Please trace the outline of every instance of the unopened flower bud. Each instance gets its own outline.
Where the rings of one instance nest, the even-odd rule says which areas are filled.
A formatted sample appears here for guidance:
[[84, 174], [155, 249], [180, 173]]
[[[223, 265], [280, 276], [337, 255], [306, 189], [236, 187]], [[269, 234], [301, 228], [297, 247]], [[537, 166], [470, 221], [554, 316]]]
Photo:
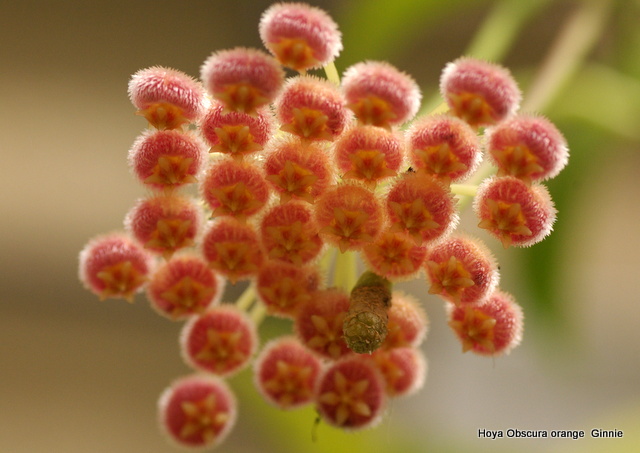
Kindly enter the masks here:
[[391, 283], [386, 279], [368, 271], [363, 273], [351, 292], [349, 310], [343, 324], [343, 331], [345, 340], [350, 349], [359, 354], [370, 353], [379, 348], [387, 336], [388, 310], [391, 305]]

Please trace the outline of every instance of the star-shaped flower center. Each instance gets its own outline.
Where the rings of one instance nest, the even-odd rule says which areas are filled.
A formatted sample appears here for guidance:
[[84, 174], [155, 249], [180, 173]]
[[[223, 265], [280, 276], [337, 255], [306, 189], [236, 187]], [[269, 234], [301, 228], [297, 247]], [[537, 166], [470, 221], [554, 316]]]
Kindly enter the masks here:
[[209, 301], [215, 292], [213, 288], [206, 286], [189, 276], [185, 276], [161, 294], [162, 299], [169, 301], [172, 305], [169, 311], [172, 317], [178, 318], [184, 314], [189, 313], [203, 313], [206, 308], [205, 302]]
[[152, 174], [143, 181], [148, 184], [156, 184], [169, 187], [184, 184], [197, 182], [195, 177], [189, 173], [193, 159], [180, 156], [163, 155], [159, 158], [157, 163], [152, 170]]
[[100, 295], [101, 300], [111, 297], [120, 297], [125, 298], [128, 302], [133, 302], [133, 296], [136, 290], [146, 281], [146, 277], [134, 267], [131, 261], [128, 260], [105, 267], [95, 275], [103, 282], [104, 286]]
[[226, 275], [233, 284], [242, 276], [254, 273], [258, 270], [261, 259], [260, 250], [255, 248], [254, 244], [243, 242], [227, 241], [213, 244], [217, 257], [209, 263], [213, 267]]
[[262, 207], [263, 203], [256, 199], [255, 195], [243, 181], [240, 181], [235, 184], [228, 185], [220, 188], [211, 189], [210, 192], [220, 205], [213, 210], [212, 216], [217, 216], [230, 215], [242, 221], [246, 219], [246, 216], [254, 212]]
[[532, 178], [535, 173], [541, 173], [544, 169], [539, 164], [537, 158], [526, 145], [518, 145], [516, 146], [508, 146], [501, 149], [494, 149], [490, 151], [497, 162], [499, 167], [498, 176], [513, 176], [518, 178], [530, 186]]
[[243, 333], [239, 331], [224, 331], [213, 328], [209, 328], [206, 332], [206, 342], [194, 356], [196, 360], [206, 363], [219, 373], [236, 367], [247, 359], [247, 355], [241, 348], [240, 342], [243, 337]]
[[385, 234], [382, 239], [377, 241], [370, 246], [373, 253], [369, 254], [370, 259], [374, 257], [379, 271], [385, 275], [390, 273], [399, 274], [411, 273], [421, 264], [412, 261], [412, 253], [414, 246], [409, 240], [404, 240], [397, 234], [390, 232], [389, 234]]
[[314, 241], [309, 230], [304, 228], [301, 221], [296, 221], [288, 225], [273, 226], [266, 228], [266, 234], [269, 239], [270, 248], [269, 253], [269, 258], [278, 259], [292, 263], [298, 266], [314, 257], [320, 249], [321, 245], [318, 241]]
[[315, 329], [315, 334], [305, 343], [309, 348], [320, 351], [323, 351], [336, 360], [342, 353], [344, 341], [342, 331], [344, 320], [346, 313], [339, 313], [338, 315], [332, 316], [328, 316], [312, 315], [310, 319]]
[[449, 322], [450, 327], [455, 331], [459, 333], [462, 339], [463, 347], [463, 352], [473, 349], [476, 345], [490, 352], [494, 351], [494, 330], [496, 323], [496, 319], [472, 307], [466, 307], [465, 310], [463, 320], [453, 320]]
[[378, 150], [367, 150], [363, 149], [355, 152], [349, 155], [352, 165], [352, 169], [344, 174], [343, 178], [347, 179], [352, 178], [364, 181], [370, 189], [375, 188], [377, 181], [388, 177], [395, 176], [397, 172], [388, 168], [385, 154]]
[[290, 277], [283, 277], [276, 280], [269, 286], [262, 287], [261, 292], [264, 298], [269, 301], [269, 306], [277, 307], [277, 312], [282, 313], [293, 314], [296, 310], [300, 306], [310, 299], [310, 295], [298, 281]]
[[453, 299], [456, 304], [460, 302], [464, 289], [476, 284], [471, 278], [471, 274], [467, 269], [462, 261], [458, 260], [455, 256], [451, 256], [448, 260], [440, 263], [433, 261], [426, 262], [431, 279], [431, 285], [428, 293], [437, 295], [445, 293]]
[[482, 95], [476, 93], [463, 91], [463, 92], [449, 94], [449, 99], [453, 105], [452, 109], [456, 115], [472, 126], [477, 127], [494, 124], [497, 116], [493, 108]]
[[187, 439], [195, 437], [200, 439], [203, 444], [210, 444], [214, 441], [217, 434], [227, 422], [229, 419], [229, 413], [216, 409], [216, 398], [214, 394], [211, 394], [202, 400], [198, 401], [185, 401], [181, 403], [181, 408], [185, 418], [185, 422], [180, 431], [179, 436], [184, 439]]
[[334, 210], [334, 216], [331, 225], [322, 228], [321, 232], [332, 235], [338, 238], [338, 246], [343, 254], [347, 249], [355, 243], [370, 242], [374, 239], [369, 232], [365, 228], [370, 216], [366, 212], [360, 211], [349, 210], [337, 207]]
[[264, 386], [267, 391], [274, 396], [283, 407], [291, 406], [295, 402], [308, 400], [312, 394], [312, 383], [310, 379], [313, 369], [309, 366], [300, 365], [288, 363], [283, 360], [278, 360], [276, 364], [276, 372], [274, 376], [265, 382]]
[[277, 58], [283, 65], [296, 70], [305, 70], [318, 64], [318, 60], [315, 58], [313, 48], [308, 45], [307, 41], [301, 38], [282, 38], [274, 43], [269, 43], [268, 47], [273, 51]]
[[154, 250], [162, 250], [165, 258], [166, 259], [170, 258], [173, 253], [180, 248], [189, 247], [194, 244], [193, 239], [189, 233], [193, 221], [179, 218], [167, 218], [159, 220], [156, 224], [156, 228], [151, 235], [151, 238], [145, 243], [145, 247]]
[[250, 131], [249, 126], [243, 125], [224, 125], [213, 129], [220, 142], [213, 146], [211, 150], [215, 152], [219, 152], [228, 154], [237, 159], [242, 159], [244, 155], [261, 150], [262, 146], [254, 142], [254, 138]]
[[189, 120], [184, 117], [182, 109], [172, 104], [162, 102], [150, 104], [146, 109], [137, 110], [136, 114], [142, 116], [152, 125], [159, 130], [170, 130], [180, 128], [184, 123], [189, 123]]
[[336, 371], [333, 377], [333, 389], [323, 393], [319, 396], [319, 402], [331, 406], [336, 406], [335, 413], [335, 421], [337, 425], [341, 426], [346, 424], [353, 415], [365, 417], [371, 416], [372, 412], [371, 408], [365, 400], [364, 395], [370, 384], [369, 380], [363, 379], [352, 382], [348, 380], [342, 372]]
[[389, 207], [399, 221], [392, 226], [392, 230], [397, 231], [406, 230], [413, 238], [416, 244], [421, 244], [423, 240], [423, 232], [440, 227], [440, 224], [434, 220], [432, 214], [426, 207], [424, 202], [420, 197], [413, 200], [405, 202], [397, 202], [389, 201]]
[[527, 220], [525, 217], [520, 204], [491, 199], [487, 199], [486, 203], [489, 213], [489, 217], [482, 220], [478, 225], [481, 228], [489, 230], [499, 237], [505, 249], [510, 246], [515, 235], [526, 236], [531, 236], [532, 232], [527, 226]]
[[283, 124], [280, 129], [298, 136], [304, 139], [315, 140], [331, 140], [333, 138], [328, 126], [328, 116], [319, 110], [306, 107], [292, 109], [293, 116], [289, 123]]
[[223, 112], [236, 111], [243, 112], [252, 115], [256, 115], [256, 109], [261, 106], [267, 104], [269, 100], [260, 89], [248, 83], [243, 82], [227, 84], [223, 89], [214, 93], [214, 97], [221, 101], [225, 106]]
[[448, 143], [427, 147], [423, 149], [417, 149], [413, 151], [424, 165], [424, 171], [431, 175], [438, 177], [445, 183], [449, 183], [452, 175], [459, 172], [464, 172], [467, 168], [452, 151]]
[[390, 129], [389, 122], [397, 117], [388, 102], [375, 95], [369, 95], [348, 106], [355, 114], [359, 122], [363, 124], [383, 127]]
[[318, 180], [318, 176], [308, 169], [302, 167], [296, 163], [288, 160], [277, 174], [269, 175], [265, 178], [283, 190], [280, 200], [282, 204], [294, 196], [310, 203], [315, 202], [310, 192], [314, 183]]

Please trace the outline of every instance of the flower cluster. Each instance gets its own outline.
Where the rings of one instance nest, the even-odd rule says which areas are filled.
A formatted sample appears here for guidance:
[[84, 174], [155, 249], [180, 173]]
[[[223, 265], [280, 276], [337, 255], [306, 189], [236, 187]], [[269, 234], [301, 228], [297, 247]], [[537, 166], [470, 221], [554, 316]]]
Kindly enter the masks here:
[[[255, 386], [269, 403], [286, 410], [313, 403], [324, 422], [343, 429], [361, 429], [380, 421], [387, 399], [413, 393], [424, 383], [427, 362], [419, 348], [428, 327], [427, 317], [415, 298], [392, 289], [393, 283], [426, 275], [429, 293], [444, 298], [451, 327], [466, 351], [492, 356], [509, 352], [521, 339], [523, 313], [512, 297], [499, 289], [498, 265], [487, 247], [478, 239], [458, 231], [460, 199], [472, 192], [479, 225], [506, 246], [529, 246], [549, 235], [556, 213], [543, 181], [556, 175], [567, 162], [568, 150], [562, 135], [545, 117], [517, 113], [522, 94], [508, 71], [498, 65], [463, 57], [445, 66], [439, 85], [448, 112], [417, 117], [422, 95], [414, 79], [385, 62], [367, 61], [348, 67], [340, 82], [333, 61], [342, 49], [339, 28], [324, 11], [301, 3], [276, 3], [261, 18], [258, 30], [267, 50], [237, 48], [215, 52], [203, 62], [199, 82], [177, 70], [155, 66], [135, 73], [129, 83], [130, 100], [151, 127], [135, 140], [129, 152], [129, 167], [151, 194], [137, 202], [125, 216], [124, 230], [92, 239], [80, 253], [80, 280], [100, 298], [119, 297], [132, 301], [135, 293], [143, 289], [154, 310], [169, 319], [185, 321], [179, 342], [184, 360], [196, 373], [177, 380], [160, 396], [160, 422], [172, 440], [193, 447], [218, 445], [236, 421], [237, 401], [224, 380], [252, 363]], [[265, 314], [292, 319], [292, 333], [260, 347], [256, 326]], [[235, 303], [221, 303], [226, 282], [233, 283], [248, 281], [247, 289]], [[306, 72], [325, 67], [327, 80]], [[357, 255], [368, 269], [357, 276]], [[283, 66], [298, 73], [287, 78]]]

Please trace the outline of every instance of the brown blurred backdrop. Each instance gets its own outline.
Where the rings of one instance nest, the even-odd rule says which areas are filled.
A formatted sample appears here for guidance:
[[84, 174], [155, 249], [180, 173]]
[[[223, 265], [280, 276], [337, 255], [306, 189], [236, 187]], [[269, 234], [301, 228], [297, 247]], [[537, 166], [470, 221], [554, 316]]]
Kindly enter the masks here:
[[[189, 371], [178, 356], [177, 335], [181, 327], [155, 315], [140, 296], [132, 306], [120, 300], [101, 302], [82, 288], [77, 278], [77, 253], [91, 236], [121, 228], [121, 220], [135, 199], [146, 193], [129, 174], [125, 161], [128, 148], [145, 124], [134, 115], [125, 90], [131, 73], [153, 65], [172, 66], [197, 77], [200, 64], [213, 50], [238, 46], [260, 47], [257, 29], [258, 18], [271, 1], [83, 1], [9, 0], [0, 4], [0, 233], [0, 452], [175, 452], [157, 432], [155, 409], [156, 397], [171, 380]], [[577, 451], [586, 444], [540, 443], [493, 444], [476, 439], [477, 428], [564, 429], [624, 429], [627, 442], [638, 440], [639, 412], [640, 344], [637, 332], [640, 222], [637, 149], [620, 151], [629, 158], [605, 169], [588, 186], [556, 228], [557, 240], [566, 241], [563, 258], [567, 263], [562, 296], [573, 329], [558, 348], [546, 339], [544, 326], [527, 326], [524, 345], [508, 358], [489, 361], [459, 354], [459, 346], [447, 330], [439, 301], [425, 299], [433, 325], [426, 347], [430, 369], [426, 387], [412, 400], [395, 402], [382, 428], [358, 435], [364, 449], [376, 441], [380, 451], [397, 451], [399, 438], [414, 451], [472, 448], [476, 451], [508, 451], [515, 444], [519, 451]], [[432, 93], [443, 64], [461, 53], [492, 2], [466, 2], [466, 9], [423, 19], [426, 25], [390, 57], [378, 48], [366, 54], [347, 53], [338, 63], [339, 71], [359, 59], [384, 57], [413, 76]], [[264, 407], [251, 391], [242, 390], [239, 424], [220, 452], [298, 451], [270, 424], [297, 417]], [[540, 60], [571, 5], [560, 1], [520, 39], [507, 61], [518, 67]], [[363, 1], [312, 1], [330, 12], [345, 29], [345, 46], [366, 49], [366, 38], [349, 35], [350, 26], [359, 20], [352, 13]], [[311, 443], [313, 415], [308, 413], [308, 431], [293, 436], [308, 440], [305, 451], [336, 451], [326, 427], [319, 427], [319, 441]], [[498, 250], [507, 289], [517, 294], [519, 263]], [[406, 288], [418, 294], [427, 292], [423, 282]], [[632, 444], [599, 443], [592, 451]], [[231, 384], [243, 390], [249, 376]]]

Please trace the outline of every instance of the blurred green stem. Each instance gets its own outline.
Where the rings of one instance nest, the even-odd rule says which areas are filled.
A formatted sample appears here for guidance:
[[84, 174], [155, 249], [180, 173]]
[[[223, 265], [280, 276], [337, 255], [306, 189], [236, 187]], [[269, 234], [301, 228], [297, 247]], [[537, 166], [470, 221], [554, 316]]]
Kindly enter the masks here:
[[[522, 0], [505, 0], [496, 3], [485, 19], [483, 23], [464, 53], [465, 56], [496, 62], [502, 60], [509, 50], [526, 21], [532, 16], [543, 6], [551, 0], [526, 1]], [[443, 110], [440, 95], [436, 93], [429, 101], [425, 103], [420, 114], [428, 114], [439, 113]]]
[[[558, 93], [563, 86], [576, 71], [599, 36], [606, 21], [608, 10], [611, 3], [609, 0], [584, 0], [581, 5], [569, 18], [562, 28], [540, 70], [535, 78], [523, 103], [521, 109], [525, 111], [543, 111]], [[485, 160], [480, 168], [467, 183], [471, 185], [476, 185], [489, 176], [496, 169]], [[461, 210], [471, 201], [470, 197], [461, 195], [458, 205]], [[470, 47], [475, 49], [475, 43]]]
[[526, 21], [537, 11], [549, 2], [549, 0], [526, 1], [520, 0], [504, 0], [496, 4], [487, 17], [466, 50], [465, 55], [485, 60], [496, 61], [502, 60]]
[[596, 42], [604, 27], [611, 6], [614, 2], [607, 0], [583, 0], [582, 4], [570, 18], [562, 29], [543, 64], [529, 89], [521, 109], [527, 111], [543, 111], [577, 70], [587, 54]]

